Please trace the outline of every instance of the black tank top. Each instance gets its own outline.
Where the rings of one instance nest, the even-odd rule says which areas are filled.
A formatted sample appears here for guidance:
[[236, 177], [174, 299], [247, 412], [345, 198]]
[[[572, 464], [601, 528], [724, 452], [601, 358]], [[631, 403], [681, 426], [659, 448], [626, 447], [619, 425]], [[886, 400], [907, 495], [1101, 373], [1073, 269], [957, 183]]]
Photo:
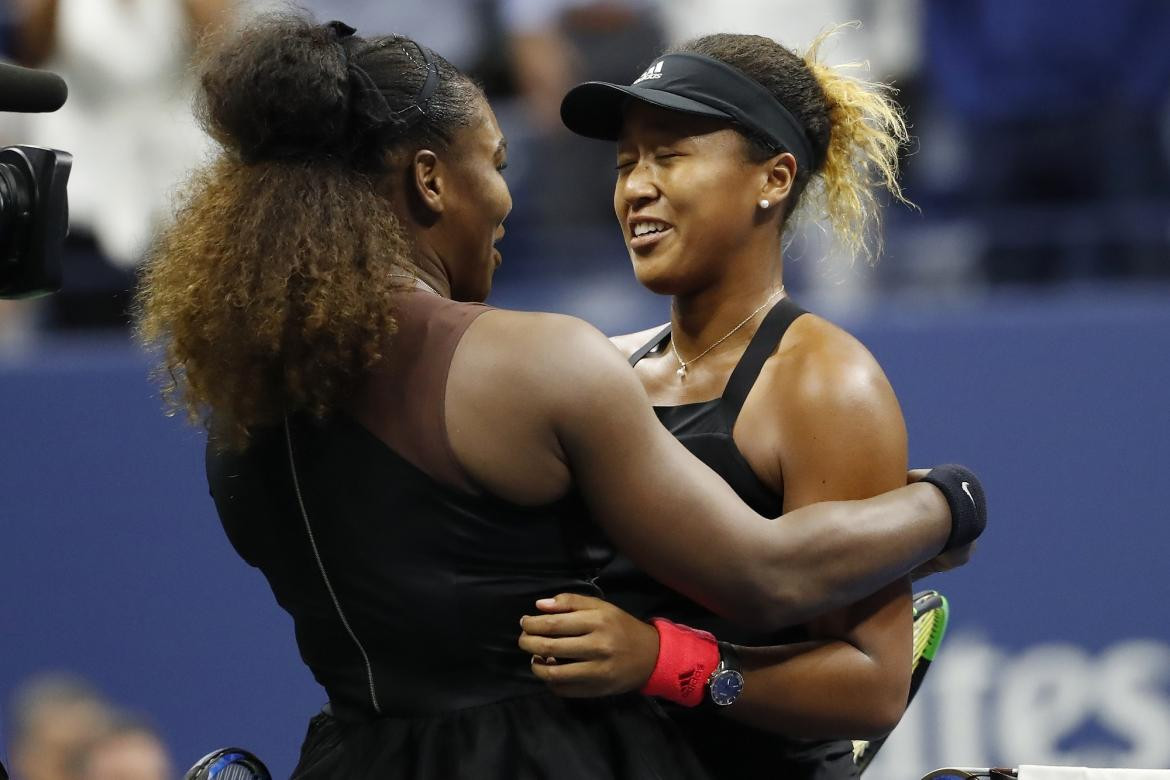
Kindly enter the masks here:
[[[805, 312], [787, 297], [776, 303], [765, 317], [730, 376], [721, 397], [712, 400], [675, 406], [655, 406], [655, 411], [662, 424], [705, 464], [718, 473], [751, 508], [768, 518], [782, 513], [783, 495], [772, 491], [759, 479], [731, 436], [738, 416], [767, 359], [774, 354], [789, 326]], [[668, 713], [688, 735], [688, 741], [714, 778], [782, 777], [788, 780], [840, 780], [857, 777], [849, 741], [813, 742], [791, 739], [753, 728], [720, 715], [707, 704], [691, 709], [665, 704]], [[721, 640], [745, 646], [769, 646], [803, 641], [809, 637], [802, 626], [767, 634], [753, 632], [730, 623], [653, 580], [635, 567], [628, 558], [618, 555], [603, 571], [599, 581], [609, 600], [641, 619], [659, 616], [708, 631]], [[631, 366], [668, 344], [672, 332], [669, 324], [629, 358]]]

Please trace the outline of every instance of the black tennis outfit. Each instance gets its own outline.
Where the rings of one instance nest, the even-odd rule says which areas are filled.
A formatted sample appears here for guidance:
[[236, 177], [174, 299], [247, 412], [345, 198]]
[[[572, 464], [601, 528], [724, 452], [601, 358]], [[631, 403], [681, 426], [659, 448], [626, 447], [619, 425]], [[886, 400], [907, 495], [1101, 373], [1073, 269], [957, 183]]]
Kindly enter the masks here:
[[299, 780], [599, 779], [664, 780], [707, 777], [670, 719], [651, 701], [636, 694], [592, 700], [562, 699], [531, 673], [530, 658], [517, 647], [520, 615], [534, 613], [534, 601], [562, 591], [601, 596], [594, 580], [614, 552], [574, 492], [548, 506], [521, 507], [475, 490], [451, 452], [443, 414], [447, 370], [462, 333], [486, 307], [452, 302], [426, 292], [404, 293], [388, 363], [374, 373], [345, 412], [321, 423], [299, 414], [284, 425], [254, 432], [251, 447], [235, 455], [208, 450], [207, 475], [224, 528], [240, 556], [264, 573], [279, 604], [292, 616], [300, 654], [328, 695], [329, 707], [312, 720], [294, 777]]
[[[740, 412], [767, 359], [776, 351], [788, 327], [805, 312], [787, 298], [776, 303], [765, 317], [731, 375], [720, 399], [674, 406], [655, 406], [655, 411], [662, 424], [694, 454], [717, 473], [759, 514], [772, 518], [782, 513], [783, 495], [774, 493], [758, 478], [734, 442], [732, 432]], [[849, 741], [818, 742], [794, 740], [748, 726], [720, 715], [709, 701], [694, 709], [664, 704], [713, 777], [731, 779], [774, 777], [789, 780], [840, 780], [857, 777]], [[620, 555], [603, 572], [600, 582], [609, 600], [641, 619], [659, 616], [713, 633], [718, 639], [745, 646], [770, 646], [807, 640], [802, 628], [767, 634], [754, 633], [735, 626], [653, 580]], [[670, 338], [669, 325], [630, 357], [633, 366], [647, 355], [665, 348]]]

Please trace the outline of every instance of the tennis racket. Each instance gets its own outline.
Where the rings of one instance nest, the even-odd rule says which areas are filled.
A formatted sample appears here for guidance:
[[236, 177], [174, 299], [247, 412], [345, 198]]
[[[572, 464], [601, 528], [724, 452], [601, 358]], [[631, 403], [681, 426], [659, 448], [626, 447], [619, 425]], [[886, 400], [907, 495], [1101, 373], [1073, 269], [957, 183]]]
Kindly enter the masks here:
[[[949, 607], [947, 599], [935, 590], [929, 590], [913, 595], [913, 639], [912, 672], [908, 701], [913, 700], [935, 656], [945, 633], [949, 616]], [[866, 769], [889, 735], [868, 741], [856, 739], [853, 744], [855, 762], [861, 773]]]
[[253, 754], [240, 748], [225, 748], [213, 752], [204, 757], [191, 768], [184, 776], [184, 780], [271, 780], [271, 775], [263, 762]]

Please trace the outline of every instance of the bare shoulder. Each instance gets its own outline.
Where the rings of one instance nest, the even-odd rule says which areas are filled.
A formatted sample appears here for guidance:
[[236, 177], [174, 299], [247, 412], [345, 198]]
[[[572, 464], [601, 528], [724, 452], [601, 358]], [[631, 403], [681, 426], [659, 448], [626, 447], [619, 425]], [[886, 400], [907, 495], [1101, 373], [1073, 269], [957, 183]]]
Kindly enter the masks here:
[[483, 377], [506, 381], [519, 391], [529, 381], [544, 388], [554, 388], [560, 385], [604, 380], [616, 367], [628, 371], [628, 367], [599, 330], [581, 319], [561, 314], [493, 309], [477, 318], [465, 337], [469, 353], [476, 353], [472, 359], [483, 369]]
[[822, 318], [809, 314], [796, 319], [779, 352], [771, 359], [776, 366], [767, 385], [776, 452], [782, 468], [786, 507], [800, 506], [830, 497], [840, 499], [864, 498], [904, 483], [907, 453], [907, 435], [901, 408], [887, 377], [872, 354], [851, 334]]
[[504, 350], [514, 353], [521, 359], [525, 357], [522, 353], [526, 349], [538, 349], [538, 354], [528, 354], [528, 358], [548, 359], [555, 353], [568, 351], [587, 345], [605, 344], [607, 339], [597, 328], [585, 321], [569, 315], [553, 313], [492, 309], [476, 319], [469, 331], [479, 331], [479, 338], [498, 341]]
[[840, 327], [817, 315], [807, 314], [794, 321], [781, 349], [773, 358], [778, 369], [773, 375], [772, 389], [773, 397], [780, 407], [800, 416], [865, 412], [869, 414], [885, 412], [901, 416], [893, 390], [883, 370], [869, 350], [856, 338]]
[[633, 333], [610, 337], [610, 341], [619, 351], [623, 357], [629, 358], [636, 351], [643, 346], [655, 335], [665, 327], [665, 323], [651, 328]]
[[597, 332], [589, 323], [569, 315], [545, 312], [522, 311], [492, 308], [477, 318], [471, 328], [480, 329], [495, 336], [507, 335], [537, 341], [586, 330]]

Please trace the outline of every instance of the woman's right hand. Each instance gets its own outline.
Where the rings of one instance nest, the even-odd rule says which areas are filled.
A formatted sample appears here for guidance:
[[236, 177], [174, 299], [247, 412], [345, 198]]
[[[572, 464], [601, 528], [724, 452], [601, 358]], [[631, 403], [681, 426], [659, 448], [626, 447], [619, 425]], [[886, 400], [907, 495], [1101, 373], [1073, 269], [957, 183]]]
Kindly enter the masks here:
[[519, 647], [533, 656], [532, 668], [535, 675], [546, 683], [555, 694], [568, 697], [598, 697], [636, 691], [646, 684], [657, 662], [660, 636], [655, 628], [602, 599], [576, 594], [561, 594], [556, 597], [537, 601], [536, 606], [545, 614], [522, 617]]

